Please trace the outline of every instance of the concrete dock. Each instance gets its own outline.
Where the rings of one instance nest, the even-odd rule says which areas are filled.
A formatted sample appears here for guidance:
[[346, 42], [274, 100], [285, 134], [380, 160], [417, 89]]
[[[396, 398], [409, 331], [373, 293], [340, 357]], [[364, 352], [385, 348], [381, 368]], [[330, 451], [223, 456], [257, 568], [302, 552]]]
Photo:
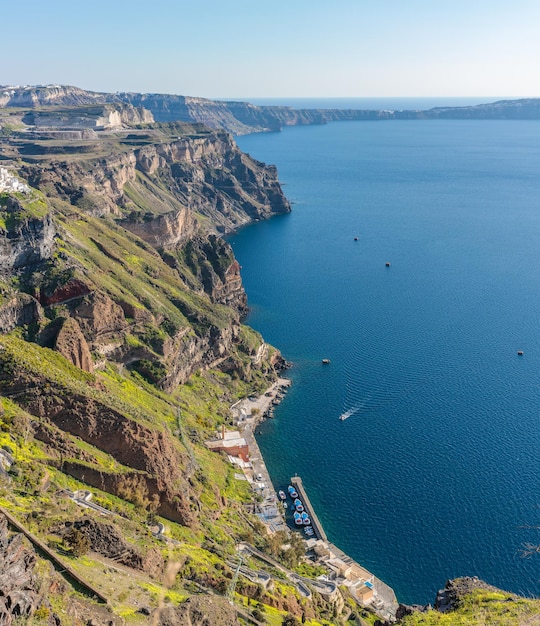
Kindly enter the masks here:
[[304, 507], [310, 518], [312, 527], [314, 531], [316, 538], [323, 541], [327, 541], [327, 536], [318, 518], [303, 486], [302, 480], [299, 476], [291, 477], [291, 483], [296, 489], [302, 502]]
[[[291, 483], [297, 491], [305, 509], [310, 517], [312, 526], [319, 545], [327, 555], [324, 560], [329, 567], [335, 571], [336, 582], [348, 586], [352, 594], [364, 605], [369, 604], [381, 618], [392, 621], [399, 606], [393, 589], [359, 564], [333, 544], [329, 542], [323, 527], [315, 512], [303, 485], [302, 480], [298, 475], [291, 478]], [[363, 596], [361, 591], [369, 593], [373, 590], [371, 598], [366, 601], [368, 596]]]

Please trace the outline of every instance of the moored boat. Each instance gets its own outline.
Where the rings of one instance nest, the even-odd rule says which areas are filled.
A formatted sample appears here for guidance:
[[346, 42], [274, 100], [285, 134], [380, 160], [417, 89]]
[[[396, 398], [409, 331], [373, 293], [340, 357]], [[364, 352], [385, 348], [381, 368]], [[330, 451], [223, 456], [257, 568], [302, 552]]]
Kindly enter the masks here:
[[307, 526], [311, 525], [311, 521], [307, 513], [305, 512], [303, 512], [301, 513], [302, 523]]
[[295, 524], [299, 526], [304, 524], [303, 523], [302, 518], [300, 513], [296, 512], [293, 514]]
[[288, 492], [292, 499], [299, 497], [297, 492], [293, 486], [289, 485], [288, 488]]
[[284, 491], [283, 490], [279, 490], [278, 493], [279, 498], [282, 500], [286, 500], [286, 495]]

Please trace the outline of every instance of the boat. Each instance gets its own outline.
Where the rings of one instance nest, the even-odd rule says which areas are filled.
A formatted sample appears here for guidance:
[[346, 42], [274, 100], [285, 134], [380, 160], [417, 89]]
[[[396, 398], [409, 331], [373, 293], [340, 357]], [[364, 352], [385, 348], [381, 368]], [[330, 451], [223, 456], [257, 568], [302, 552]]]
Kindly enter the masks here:
[[311, 521], [307, 513], [305, 512], [304, 511], [301, 515], [302, 519], [302, 523], [307, 526], [311, 525]]
[[285, 502], [282, 503], [285, 510], [286, 508], [287, 510], [288, 506], [287, 502], [286, 502]]
[[519, 356], [523, 356], [523, 354], [524, 354], [522, 350], [518, 350], [517, 353]]
[[300, 504], [295, 506], [297, 512], [302, 513], [304, 510], [304, 508], [302, 504]]
[[299, 526], [302, 525], [303, 525], [301, 514], [297, 512], [295, 512], [294, 515], [293, 514], [295, 524]]
[[295, 498], [297, 499], [294, 499], [294, 505], [296, 506], [304, 504], [302, 502], [299, 498]]
[[391, 265], [391, 263], [390, 262], [386, 262], [385, 265], [386, 267], [390, 267]]
[[346, 411], [339, 416], [339, 420], [341, 421], [345, 421], [346, 419], [352, 415], [357, 412], [358, 409], [357, 408], [353, 408]]
[[304, 533], [308, 536], [312, 536], [314, 535], [314, 531], [312, 527], [310, 526], [305, 526], [304, 529]]
[[327, 358], [323, 358], [322, 361], [323, 364], [330, 364], [331, 360]]
[[286, 495], [284, 491], [283, 490], [279, 490], [278, 493], [279, 498], [282, 500], [286, 500]]
[[298, 496], [298, 494], [294, 487], [293, 488], [290, 484], [288, 487], [288, 492], [292, 499], [299, 497]]

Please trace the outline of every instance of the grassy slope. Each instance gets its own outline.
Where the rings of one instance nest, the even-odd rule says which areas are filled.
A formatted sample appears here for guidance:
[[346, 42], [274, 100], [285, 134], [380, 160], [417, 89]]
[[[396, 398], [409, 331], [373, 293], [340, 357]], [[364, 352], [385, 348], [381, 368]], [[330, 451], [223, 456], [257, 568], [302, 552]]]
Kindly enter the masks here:
[[419, 613], [406, 617], [400, 622], [401, 626], [522, 626], [528, 625], [532, 626], [540, 623], [540, 600], [520, 598], [507, 592], [484, 589], [476, 589], [462, 598], [458, 609], [447, 613], [441, 613], [435, 610], [424, 613]]

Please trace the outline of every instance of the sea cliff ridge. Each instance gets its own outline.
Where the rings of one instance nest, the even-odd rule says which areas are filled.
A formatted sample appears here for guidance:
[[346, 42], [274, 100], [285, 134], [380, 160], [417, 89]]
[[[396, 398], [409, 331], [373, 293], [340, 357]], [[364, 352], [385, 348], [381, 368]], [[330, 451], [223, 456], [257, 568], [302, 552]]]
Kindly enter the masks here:
[[[246, 477], [252, 477], [203, 444], [232, 426], [231, 405], [272, 388], [285, 362], [279, 353], [243, 322], [248, 307], [237, 260], [221, 235], [258, 220], [290, 212], [275, 170], [241, 152], [229, 134], [282, 129], [285, 125], [320, 124], [336, 119], [411, 119], [460, 115], [538, 115], [538, 100], [434, 112], [311, 111], [154, 94], [101, 94], [70, 87], [0, 88], [0, 504], [14, 520], [10, 529], [0, 514], [0, 590], [0, 621], [9, 624], [21, 617], [31, 623], [133, 623], [150, 618], [160, 624], [306, 623], [311, 624], [377, 623], [377, 615], [345, 589], [327, 596], [317, 591], [316, 577], [328, 573], [316, 559], [304, 559], [305, 546], [296, 533], [269, 532], [256, 513], [259, 505]], [[491, 610], [509, 625], [538, 615], [537, 604], [468, 580], [448, 584], [436, 606], [441, 610], [401, 608], [396, 616], [402, 624], [442, 623], [449, 610], [463, 623], [477, 624], [475, 613]], [[89, 587], [76, 596], [70, 575], [60, 576], [23, 541], [23, 534]], [[257, 550], [278, 562], [292, 577], [278, 573], [256, 558]], [[248, 544], [254, 550], [239, 562], [236, 547]]]

